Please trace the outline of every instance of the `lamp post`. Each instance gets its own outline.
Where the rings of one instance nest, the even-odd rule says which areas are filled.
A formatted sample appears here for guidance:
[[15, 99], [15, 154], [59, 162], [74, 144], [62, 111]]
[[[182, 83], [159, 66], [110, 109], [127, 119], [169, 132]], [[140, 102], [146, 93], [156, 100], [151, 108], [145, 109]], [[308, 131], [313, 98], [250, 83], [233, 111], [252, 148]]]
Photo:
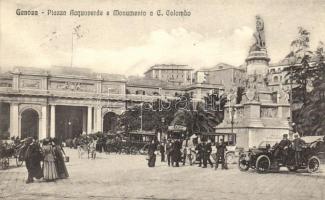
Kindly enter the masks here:
[[231, 89], [231, 92], [228, 99], [229, 103], [229, 112], [231, 119], [231, 133], [233, 133], [234, 125], [234, 119], [235, 109], [233, 104], [231, 103], [235, 100], [233, 99], [236, 98], [235, 91], [236, 91], [235, 89]]
[[139, 104], [141, 105], [140, 114], [140, 121], [141, 119], [140, 124], [140, 130], [142, 133], [143, 127], [143, 103]]
[[231, 133], [235, 132], [233, 131], [234, 127], [234, 117], [235, 111], [234, 106], [231, 106]]

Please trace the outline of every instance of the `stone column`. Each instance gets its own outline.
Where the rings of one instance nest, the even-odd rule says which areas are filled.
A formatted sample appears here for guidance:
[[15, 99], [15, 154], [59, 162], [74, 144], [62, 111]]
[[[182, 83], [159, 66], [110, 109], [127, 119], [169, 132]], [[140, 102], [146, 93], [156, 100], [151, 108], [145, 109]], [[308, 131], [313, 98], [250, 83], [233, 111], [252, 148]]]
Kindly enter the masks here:
[[15, 137], [19, 136], [19, 117], [18, 104], [16, 103], [11, 103], [10, 106], [10, 137]]
[[88, 106], [87, 119], [87, 132], [89, 135], [92, 131], [92, 117], [93, 119], [92, 114], [92, 108], [94, 107]]
[[39, 140], [43, 139], [47, 137], [47, 120], [48, 122], [47, 118], [48, 116], [47, 114], [48, 106], [46, 105], [42, 105], [41, 110], [40, 126], [39, 131]]
[[55, 137], [55, 105], [51, 105], [51, 111], [50, 109], [51, 114], [50, 119], [50, 137]]
[[82, 124], [83, 122], [82, 126], [83, 128], [82, 127], [82, 132], [83, 134], [87, 132], [87, 111], [85, 107], [83, 107], [82, 112]]
[[96, 120], [96, 132], [103, 132], [102, 127], [102, 109], [101, 107], [97, 107], [96, 110], [96, 114], [95, 112], [96, 118], [95, 116]]

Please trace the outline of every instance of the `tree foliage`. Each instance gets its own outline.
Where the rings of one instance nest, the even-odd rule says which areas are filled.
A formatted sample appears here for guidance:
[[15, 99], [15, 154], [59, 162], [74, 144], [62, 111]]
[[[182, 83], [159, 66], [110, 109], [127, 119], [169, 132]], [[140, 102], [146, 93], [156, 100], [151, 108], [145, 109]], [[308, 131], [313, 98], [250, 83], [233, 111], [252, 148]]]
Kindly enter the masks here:
[[294, 87], [293, 90], [293, 97], [294, 103], [302, 103], [302, 108], [293, 111], [293, 121], [296, 125], [296, 130], [302, 135], [325, 135], [324, 113], [325, 115], [325, 101], [324, 97], [325, 91], [325, 75], [324, 52], [324, 45], [321, 41], [315, 52], [309, 51], [309, 39], [310, 33], [306, 30], [300, 27], [299, 28], [298, 37], [291, 44], [292, 50], [287, 57], [288, 60], [294, 61], [284, 70], [287, 71], [287, 75], [292, 82]]
[[159, 99], [152, 103], [143, 103], [143, 104], [134, 106], [122, 114], [119, 119], [120, 123], [120, 127], [126, 131], [130, 131], [139, 130], [141, 126], [141, 116], [143, 117], [142, 128], [144, 130], [166, 131], [168, 125], [181, 125], [187, 127], [189, 134], [204, 132], [213, 132], [216, 125], [222, 122], [223, 118], [223, 108], [226, 102], [226, 97], [218, 94], [219, 93], [209, 94], [206, 95], [203, 102], [198, 102], [194, 101], [190, 94], [187, 93], [182, 95], [177, 95], [178, 99], [166, 100]]

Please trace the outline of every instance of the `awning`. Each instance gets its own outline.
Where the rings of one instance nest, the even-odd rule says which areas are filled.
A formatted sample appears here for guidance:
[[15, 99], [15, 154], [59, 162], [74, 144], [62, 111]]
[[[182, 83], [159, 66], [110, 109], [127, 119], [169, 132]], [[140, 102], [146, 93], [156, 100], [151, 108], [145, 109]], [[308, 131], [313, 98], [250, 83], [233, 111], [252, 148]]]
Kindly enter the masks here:
[[188, 129], [184, 126], [179, 125], [175, 125], [173, 126], [168, 126], [168, 129], [169, 131], [178, 132], [186, 131]]

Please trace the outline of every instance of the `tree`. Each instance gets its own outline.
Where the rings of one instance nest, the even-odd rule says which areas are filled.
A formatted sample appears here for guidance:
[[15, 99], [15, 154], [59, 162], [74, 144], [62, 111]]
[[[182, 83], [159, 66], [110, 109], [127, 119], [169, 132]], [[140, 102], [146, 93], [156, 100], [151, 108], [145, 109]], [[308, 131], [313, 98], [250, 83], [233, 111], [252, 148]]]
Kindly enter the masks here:
[[288, 54], [287, 59], [293, 61], [289, 67], [284, 70], [288, 72], [287, 74], [294, 85], [292, 97], [295, 103], [303, 103], [300, 109], [293, 110], [293, 122], [295, 122], [298, 133], [302, 135], [317, 135], [324, 134], [325, 130], [325, 103], [324, 99], [325, 93], [325, 75], [324, 52], [324, 45], [321, 41], [315, 52], [309, 51], [309, 39], [310, 33], [306, 30], [300, 27], [299, 28], [299, 33], [297, 38], [291, 43], [292, 51]]
[[192, 106], [187, 109], [182, 109], [178, 110], [175, 114], [174, 120], [172, 121], [171, 125], [181, 125], [187, 127], [190, 136], [194, 133], [198, 133], [199, 134], [205, 132], [214, 132], [215, 127], [222, 122], [224, 116], [224, 112], [223, 108], [227, 100], [225, 95], [220, 95], [217, 93], [212, 94], [207, 94], [204, 98], [204, 102], [197, 102], [195, 105], [190, 97], [188, 103], [188, 104]]

